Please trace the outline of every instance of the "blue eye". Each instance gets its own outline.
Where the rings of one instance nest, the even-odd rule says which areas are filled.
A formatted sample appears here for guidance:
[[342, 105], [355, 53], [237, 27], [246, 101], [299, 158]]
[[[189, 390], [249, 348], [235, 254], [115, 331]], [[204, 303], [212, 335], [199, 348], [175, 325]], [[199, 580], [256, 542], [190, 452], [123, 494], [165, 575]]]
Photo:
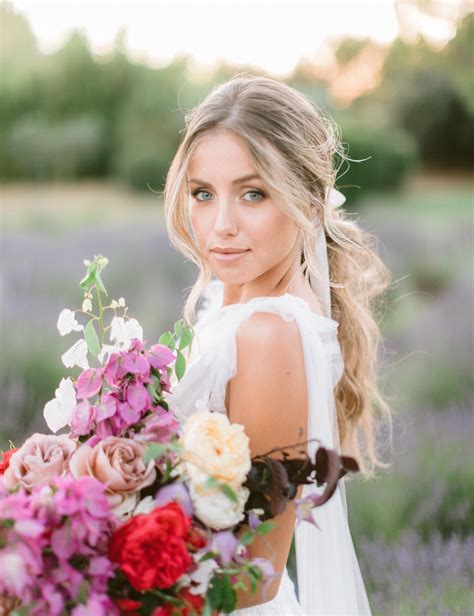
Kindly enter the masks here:
[[[264, 194], [261, 191], [257, 190], [251, 190], [246, 193], [247, 194], [251, 193], [255, 194], [260, 195], [260, 199], [250, 199], [250, 201], [258, 201], [264, 198]], [[193, 197], [195, 197], [200, 193], [206, 193], [209, 195], [211, 194], [207, 191], [202, 189], [198, 189], [191, 193]], [[199, 201], [207, 201], [210, 199], [196, 199]]]
[[[196, 197], [197, 194], [203, 192], [209, 194], [210, 194], [209, 192], [201, 189], [195, 190], [197, 191], [192, 192], [192, 196]], [[199, 201], [200, 201], [200, 199], [196, 199]], [[203, 200], [206, 201], [206, 199]]]
[[[246, 194], [253, 193], [259, 195], [263, 199], [264, 196], [262, 192], [257, 190], [251, 190], [246, 193]], [[255, 199], [257, 200], [251, 199], [251, 201], [258, 201], [262, 199]]]

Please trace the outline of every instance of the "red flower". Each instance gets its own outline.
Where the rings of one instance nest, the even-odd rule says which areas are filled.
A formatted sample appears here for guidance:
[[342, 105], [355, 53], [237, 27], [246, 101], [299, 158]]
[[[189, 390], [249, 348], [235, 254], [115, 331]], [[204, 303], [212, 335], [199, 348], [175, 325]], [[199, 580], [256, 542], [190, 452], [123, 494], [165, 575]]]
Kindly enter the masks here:
[[169, 605], [165, 605], [167, 606], [160, 606], [155, 609], [152, 614], [152, 616], [173, 616], [173, 614]]
[[122, 598], [124, 599], [116, 598], [112, 600], [120, 610], [121, 614], [128, 616], [139, 616], [139, 612], [135, 611], [142, 607], [142, 603], [138, 601], [132, 599]]
[[[186, 605], [178, 607], [167, 605], [158, 607], [153, 611], [152, 616], [190, 616], [201, 615], [204, 607], [205, 601], [204, 597], [192, 594], [186, 589], [182, 589], [177, 597], [183, 599], [186, 603]], [[217, 609], [213, 611], [213, 616], [218, 616], [218, 611]]]
[[207, 536], [204, 530], [195, 526], [191, 526], [187, 533], [185, 538], [187, 543], [197, 549], [200, 549], [206, 546], [208, 542]]
[[[186, 606], [180, 608], [180, 616], [191, 616], [195, 612], [200, 615], [204, 606], [205, 600], [202, 596], [198, 595], [194, 595], [186, 589], [182, 589], [179, 596], [190, 606]], [[190, 611], [189, 607], [193, 608]]]
[[0, 476], [1, 474], [2, 476], [9, 466], [9, 461], [12, 455], [17, 451], [18, 451], [18, 448], [14, 448], [7, 451], [7, 452], [3, 453], [2, 459], [0, 461]]
[[151, 513], [134, 516], [115, 531], [111, 538], [109, 545], [109, 556], [110, 560], [117, 563], [135, 589], [141, 591], [156, 588], [166, 588], [175, 583], [178, 579], [188, 568], [192, 562], [191, 557], [186, 548], [185, 537], [190, 525], [190, 520], [185, 514], [179, 504], [175, 502], [171, 502], [163, 506], [155, 508]]

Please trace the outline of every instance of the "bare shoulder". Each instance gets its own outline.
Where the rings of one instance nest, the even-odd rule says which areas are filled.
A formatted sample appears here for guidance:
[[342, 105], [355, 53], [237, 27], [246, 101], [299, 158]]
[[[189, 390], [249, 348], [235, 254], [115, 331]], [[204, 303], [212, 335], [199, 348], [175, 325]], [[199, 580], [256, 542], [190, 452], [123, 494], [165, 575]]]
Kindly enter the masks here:
[[243, 424], [250, 439], [251, 454], [256, 455], [277, 447], [307, 439], [307, 388], [303, 349], [299, 328], [295, 320], [286, 321], [280, 314], [260, 311], [254, 313], [239, 326], [236, 336], [237, 361], [236, 372], [228, 387], [227, 408], [230, 421]]

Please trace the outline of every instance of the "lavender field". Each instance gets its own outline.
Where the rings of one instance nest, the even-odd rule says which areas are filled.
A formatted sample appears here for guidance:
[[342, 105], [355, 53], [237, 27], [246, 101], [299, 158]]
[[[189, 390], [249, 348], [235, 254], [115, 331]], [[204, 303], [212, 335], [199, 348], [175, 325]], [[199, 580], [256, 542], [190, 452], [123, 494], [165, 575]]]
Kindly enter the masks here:
[[[474, 491], [473, 417], [472, 242], [472, 181], [448, 184], [418, 181], [400, 193], [373, 196], [360, 206], [360, 223], [380, 238], [379, 253], [393, 271], [395, 280], [380, 320], [385, 339], [381, 349], [380, 368], [382, 388], [394, 410], [393, 450], [387, 447], [384, 457], [392, 465], [371, 482], [350, 481], [347, 488], [350, 525], [374, 615], [474, 614]], [[79, 282], [84, 273], [83, 260], [102, 253], [110, 260], [103, 277], [111, 298], [125, 297], [131, 315], [139, 320], [151, 344], [180, 317], [185, 296], [195, 276], [194, 268], [173, 251], [164, 228], [160, 202], [156, 195], [138, 197], [119, 187], [88, 183], [83, 185], [2, 187], [1, 254], [0, 382], [2, 402], [0, 429], [0, 449], [8, 448], [9, 439], [17, 446], [31, 431], [48, 431], [41, 412], [63, 376], [72, 373], [61, 364], [60, 356], [75, 342], [74, 333], [62, 339], [55, 325], [62, 308], [79, 308], [82, 298]]]

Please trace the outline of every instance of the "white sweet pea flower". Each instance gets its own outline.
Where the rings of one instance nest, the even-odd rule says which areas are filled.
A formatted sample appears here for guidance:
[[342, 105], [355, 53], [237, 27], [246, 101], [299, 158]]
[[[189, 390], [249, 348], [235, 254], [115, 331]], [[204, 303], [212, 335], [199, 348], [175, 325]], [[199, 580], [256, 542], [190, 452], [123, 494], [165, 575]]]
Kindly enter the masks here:
[[137, 320], [133, 318], [125, 321], [123, 317], [114, 317], [111, 322], [110, 339], [111, 341], [115, 341], [118, 346], [120, 346], [122, 351], [129, 349], [131, 340], [133, 338], [137, 338], [141, 341], [143, 341], [143, 330]]
[[61, 356], [61, 360], [66, 367], [71, 368], [75, 366], [78, 366], [84, 369], [88, 369], [89, 367], [87, 357], [88, 349], [86, 341], [84, 339], [80, 339]]
[[139, 514], [146, 514], [150, 513], [157, 507], [156, 502], [152, 496], [148, 495], [141, 500], [134, 509], [133, 514], [135, 516]]
[[121, 307], [125, 307], [126, 303], [125, 305], [125, 299], [122, 297], [120, 297], [118, 301], [118, 305]]
[[131, 518], [136, 507], [139, 497], [138, 493], [131, 493], [124, 497], [124, 498], [120, 504], [116, 506], [111, 508], [111, 510], [115, 516], [124, 522]]
[[90, 299], [91, 298], [85, 298], [82, 304], [82, 310], [86, 312], [90, 312], [92, 309], [92, 303]]
[[57, 323], [57, 327], [61, 336], [68, 334], [73, 331], [83, 331], [84, 329], [83, 325], [80, 325], [75, 318], [75, 312], [68, 309], [63, 309], [59, 315]]
[[115, 345], [108, 345], [104, 344], [101, 349], [98, 355], [98, 359], [101, 364], [104, 364], [105, 357], [108, 353], [109, 357], [112, 353], [118, 353], [122, 350], [119, 346]]
[[215, 569], [219, 566], [216, 560], [211, 559], [198, 563], [199, 567], [189, 575], [191, 580], [199, 584], [189, 588], [189, 593], [196, 595], [205, 595], [208, 589], [209, 582]]
[[55, 398], [46, 403], [44, 407], [43, 414], [47, 424], [51, 431], [55, 433], [64, 426], [69, 425], [72, 419], [73, 412], [77, 404], [75, 388], [71, 379], [69, 377], [62, 378], [58, 388], [55, 391]]

